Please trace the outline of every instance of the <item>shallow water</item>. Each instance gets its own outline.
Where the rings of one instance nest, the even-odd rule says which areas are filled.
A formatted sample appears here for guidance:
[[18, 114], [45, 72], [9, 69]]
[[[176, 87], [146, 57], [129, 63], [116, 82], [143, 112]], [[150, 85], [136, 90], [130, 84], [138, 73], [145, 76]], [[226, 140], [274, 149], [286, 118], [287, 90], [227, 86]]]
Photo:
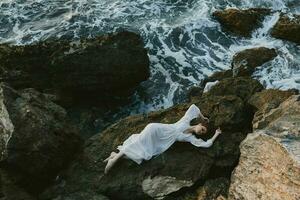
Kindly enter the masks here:
[[222, 32], [219, 23], [210, 16], [214, 10], [232, 7], [242, 8], [261, 7], [270, 8], [277, 11], [300, 14], [300, 0], [251, 0], [245, 1], [233, 0], [120, 0], [3, 0], [0, 3], [0, 43], [26, 44], [52, 37], [66, 38], [91, 37], [104, 33], [124, 29], [128, 29], [140, 33], [148, 50], [151, 64], [151, 77], [140, 86], [134, 96], [134, 103], [125, 108], [123, 112], [139, 113], [170, 106], [183, 100], [188, 89], [216, 71], [230, 68], [230, 63], [233, 56], [238, 51], [249, 48], [263, 46], [276, 48], [279, 55], [272, 61], [259, 68], [253, 76], [261, 81], [267, 88], [279, 88], [283, 89], [296, 88], [300, 90], [300, 49], [295, 44], [270, 37], [269, 31], [279, 18], [279, 14], [275, 13], [265, 19], [263, 27], [253, 32], [252, 37], [248, 39], [233, 36]]

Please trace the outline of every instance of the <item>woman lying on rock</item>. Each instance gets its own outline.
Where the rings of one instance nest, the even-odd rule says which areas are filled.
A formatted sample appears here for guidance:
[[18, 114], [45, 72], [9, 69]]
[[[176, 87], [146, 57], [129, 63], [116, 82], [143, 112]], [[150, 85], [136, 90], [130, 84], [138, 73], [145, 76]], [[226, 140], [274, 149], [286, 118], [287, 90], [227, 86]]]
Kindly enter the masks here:
[[160, 154], [165, 151], [176, 141], [189, 142], [195, 146], [207, 148], [210, 147], [221, 132], [220, 127], [216, 130], [214, 135], [210, 140], [205, 141], [194, 136], [197, 135], [201, 135], [206, 133], [207, 129], [204, 125], [200, 123], [191, 127], [190, 123], [192, 120], [199, 117], [204, 121], [208, 122], [208, 118], [203, 116], [200, 110], [196, 105], [192, 104], [181, 119], [174, 124], [152, 123], [148, 124], [142, 131], [141, 133], [131, 135], [128, 139], [124, 141], [123, 145], [118, 146], [119, 153], [112, 152], [110, 156], [103, 161], [108, 163], [105, 168], [105, 174], [109, 171], [114, 164], [123, 156], [132, 160], [139, 164], [144, 160], [149, 160], [154, 156]]

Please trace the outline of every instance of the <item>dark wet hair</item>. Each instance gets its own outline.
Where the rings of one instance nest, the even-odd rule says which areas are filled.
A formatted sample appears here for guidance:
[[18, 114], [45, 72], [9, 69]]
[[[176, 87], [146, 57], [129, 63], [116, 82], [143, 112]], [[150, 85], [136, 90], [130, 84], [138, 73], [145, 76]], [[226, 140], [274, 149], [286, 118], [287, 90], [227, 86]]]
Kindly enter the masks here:
[[195, 118], [190, 121], [190, 125], [193, 126], [203, 122], [200, 118]]
[[[200, 123], [204, 126], [206, 127], [207, 131], [208, 134], [209, 128], [209, 124], [201, 119], [199, 118], [194, 118], [194, 119], [190, 121], [190, 125], [192, 126], [197, 125]], [[199, 138], [202, 136], [200, 135], [195, 133], [195, 132], [191, 133], [197, 138]], [[203, 135], [205, 135], [204, 133]]]

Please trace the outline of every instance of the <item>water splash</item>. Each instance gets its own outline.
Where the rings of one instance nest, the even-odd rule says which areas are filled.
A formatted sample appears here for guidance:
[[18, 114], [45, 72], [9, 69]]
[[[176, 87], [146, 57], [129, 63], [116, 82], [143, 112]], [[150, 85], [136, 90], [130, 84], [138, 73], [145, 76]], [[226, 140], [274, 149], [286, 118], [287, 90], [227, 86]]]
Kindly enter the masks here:
[[294, 44], [272, 38], [269, 33], [270, 29], [279, 18], [279, 13], [275, 13], [265, 19], [262, 27], [253, 32], [251, 39], [240, 38], [222, 32], [220, 25], [210, 16], [214, 10], [232, 7], [244, 9], [254, 7], [260, 7], [269, 8], [276, 11], [282, 11], [292, 13], [300, 13], [300, 2], [296, 0], [252, 0], [246, 1], [232, 0], [136, 0], [48, 0], [1, 0], [0, 5], [0, 43], [28, 44], [51, 37], [67, 38], [92, 37], [104, 33], [115, 31], [121, 28], [137, 32], [141, 35], [148, 50], [151, 64], [151, 78], [143, 83], [134, 96], [134, 103], [126, 109], [134, 113], [146, 112], [164, 107], [168, 107], [183, 100], [188, 89], [216, 71], [228, 69], [232, 58], [235, 53], [244, 49], [261, 46], [277, 49], [278, 55], [274, 60], [262, 66], [255, 72], [254, 77], [261, 81], [268, 88], [272, 87], [284, 89], [293, 88], [300, 89], [299, 48]]

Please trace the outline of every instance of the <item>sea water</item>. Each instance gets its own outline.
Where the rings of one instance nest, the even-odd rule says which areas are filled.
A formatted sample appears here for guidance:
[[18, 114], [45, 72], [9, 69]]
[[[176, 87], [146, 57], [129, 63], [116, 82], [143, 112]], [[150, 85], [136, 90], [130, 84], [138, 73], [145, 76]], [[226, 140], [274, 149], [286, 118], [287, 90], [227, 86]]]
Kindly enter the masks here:
[[[262, 46], [276, 49], [279, 55], [273, 60], [258, 68], [252, 76], [257, 79], [268, 88], [278, 88], [285, 90], [292, 88], [300, 89], [300, 47], [293, 43], [276, 39], [270, 36], [270, 30], [279, 18], [279, 12], [300, 14], [300, 0], [249, 0], [245, 1], [235, 0], [1, 0], [0, 5], [0, 43], [27, 44], [46, 39], [50, 37], [67, 38], [92, 37], [105, 33], [126, 29], [139, 33], [143, 39], [149, 55], [151, 75], [149, 79], [141, 84], [134, 94], [132, 104], [124, 108], [120, 113], [143, 113], [171, 106], [184, 100], [189, 88], [198, 84], [206, 77], [217, 71], [229, 69], [233, 55], [237, 52], [245, 49]], [[216, 10], [230, 8], [239, 8], [244, 9], [253, 7], [268, 8], [276, 11], [264, 19], [262, 27], [254, 31], [251, 38], [242, 38], [223, 32], [218, 22], [212, 18], [212, 13]]]

